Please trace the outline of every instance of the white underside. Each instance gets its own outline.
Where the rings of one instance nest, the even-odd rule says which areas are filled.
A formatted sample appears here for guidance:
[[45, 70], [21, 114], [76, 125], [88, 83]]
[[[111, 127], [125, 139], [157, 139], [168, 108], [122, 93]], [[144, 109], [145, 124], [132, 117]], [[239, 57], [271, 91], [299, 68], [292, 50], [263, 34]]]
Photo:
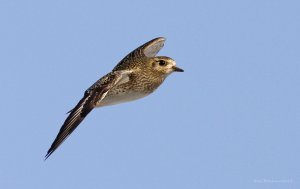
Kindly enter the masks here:
[[113, 96], [106, 96], [101, 102], [97, 104], [97, 107], [99, 107], [113, 105], [122, 103], [127, 102], [133, 101], [144, 97], [148, 95], [148, 94], [134, 92], [130, 92], [126, 94], [121, 94]]

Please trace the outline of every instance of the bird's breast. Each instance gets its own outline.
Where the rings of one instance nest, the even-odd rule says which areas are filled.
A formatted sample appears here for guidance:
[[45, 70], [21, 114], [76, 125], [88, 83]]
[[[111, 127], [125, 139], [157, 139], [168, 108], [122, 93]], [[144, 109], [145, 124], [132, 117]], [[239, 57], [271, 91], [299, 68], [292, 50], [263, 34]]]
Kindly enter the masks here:
[[130, 90], [122, 91], [113, 91], [113, 90], [109, 92], [108, 93], [103, 100], [96, 104], [97, 107], [113, 105], [122, 103], [127, 102], [133, 101], [144, 97], [150, 94]]
[[145, 74], [141, 74], [137, 75], [136, 74], [132, 74], [128, 81], [120, 84], [114, 87], [110, 90], [108, 92], [104, 98], [95, 105], [98, 107], [112, 105], [118, 104], [121, 103], [133, 101], [144, 97], [150, 94], [156, 90], [163, 81], [163, 79], [157, 78], [154, 79], [149, 76]]

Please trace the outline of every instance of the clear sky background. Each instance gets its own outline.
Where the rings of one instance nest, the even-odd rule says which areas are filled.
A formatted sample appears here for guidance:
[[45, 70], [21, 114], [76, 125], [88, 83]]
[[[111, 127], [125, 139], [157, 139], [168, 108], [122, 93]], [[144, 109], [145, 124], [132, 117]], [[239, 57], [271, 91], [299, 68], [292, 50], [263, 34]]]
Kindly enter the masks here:
[[[0, 79], [1, 85], [0, 188], [11, 189], [19, 188], [28, 189], [36, 188], [51, 189], [55, 188], [124, 189], [145, 189], [256, 188], [300, 188], [300, 40], [300, 1], [262, 0], [240, 1], [236, 0], [220, 1], [213, 0], [207, 1], [111, 1], [24, 1], [2, 0], [0, 4]], [[67, 115], [67, 111], [74, 107], [88, 87], [109, 71], [128, 53], [145, 42], [159, 36], [167, 37], [166, 45], [158, 54], [173, 57], [186, 72], [172, 74], [154, 94], [138, 101], [94, 110], [56, 152], [45, 162], [44, 157]]]

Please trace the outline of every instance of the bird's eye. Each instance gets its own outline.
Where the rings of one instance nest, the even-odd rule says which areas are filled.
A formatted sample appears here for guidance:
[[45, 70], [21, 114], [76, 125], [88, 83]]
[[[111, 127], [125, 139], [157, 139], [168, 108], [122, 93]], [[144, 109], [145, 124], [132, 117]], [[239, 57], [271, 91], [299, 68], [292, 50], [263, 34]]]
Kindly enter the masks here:
[[166, 62], [163, 60], [159, 60], [159, 65], [162, 66], [166, 65]]

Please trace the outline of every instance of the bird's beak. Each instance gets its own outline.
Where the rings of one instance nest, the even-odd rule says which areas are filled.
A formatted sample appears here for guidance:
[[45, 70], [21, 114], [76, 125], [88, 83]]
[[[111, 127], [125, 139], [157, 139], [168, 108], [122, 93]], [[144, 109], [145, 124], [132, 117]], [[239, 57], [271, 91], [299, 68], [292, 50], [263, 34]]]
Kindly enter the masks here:
[[174, 66], [173, 67], [173, 71], [176, 72], [184, 72], [184, 70], [178, 67]]

